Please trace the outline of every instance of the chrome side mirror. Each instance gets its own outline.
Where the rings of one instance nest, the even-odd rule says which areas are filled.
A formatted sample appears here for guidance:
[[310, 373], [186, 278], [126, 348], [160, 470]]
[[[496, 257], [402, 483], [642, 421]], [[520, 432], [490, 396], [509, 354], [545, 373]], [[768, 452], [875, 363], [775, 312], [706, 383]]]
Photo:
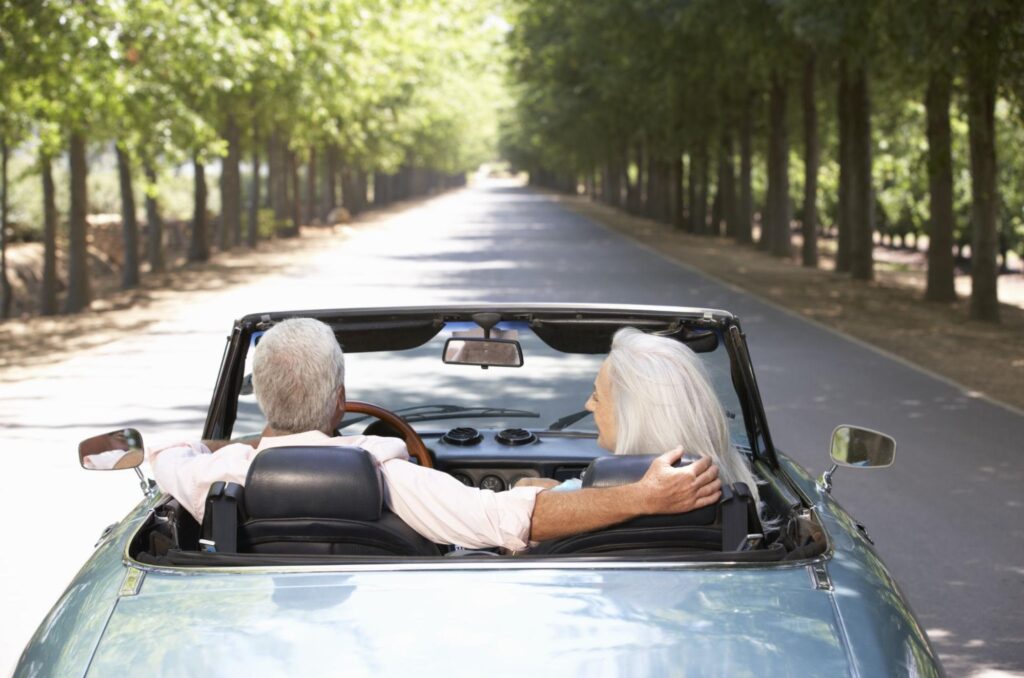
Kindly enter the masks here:
[[80, 442], [78, 453], [81, 466], [89, 470], [117, 470], [138, 468], [142, 463], [144, 458], [144, 447], [141, 435], [137, 429], [126, 428], [89, 438]]
[[841, 425], [834, 430], [831, 439], [830, 455], [833, 462], [832, 468], [824, 473], [819, 484], [824, 491], [830, 492], [832, 487], [831, 478], [839, 466], [854, 468], [885, 468], [893, 464], [897, 444], [894, 438], [878, 431], [847, 425]]

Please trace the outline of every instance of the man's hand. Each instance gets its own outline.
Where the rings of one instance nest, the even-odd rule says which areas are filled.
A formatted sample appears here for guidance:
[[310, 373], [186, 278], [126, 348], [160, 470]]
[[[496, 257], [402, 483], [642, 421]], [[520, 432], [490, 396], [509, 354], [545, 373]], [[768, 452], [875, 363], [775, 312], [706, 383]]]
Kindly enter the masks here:
[[671, 514], [687, 512], [716, 503], [721, 495], [721, 483], [718, 477], [718, 468], [712, 464], [710, 458], [704, 457], [682, 468], [676, 468], [671, 466], [683, 456], [683, 447], [677, 447], [655, 459], [644, 476], [637, 484], [641, 489], [640, 496], [643, 502], [643, 514]]

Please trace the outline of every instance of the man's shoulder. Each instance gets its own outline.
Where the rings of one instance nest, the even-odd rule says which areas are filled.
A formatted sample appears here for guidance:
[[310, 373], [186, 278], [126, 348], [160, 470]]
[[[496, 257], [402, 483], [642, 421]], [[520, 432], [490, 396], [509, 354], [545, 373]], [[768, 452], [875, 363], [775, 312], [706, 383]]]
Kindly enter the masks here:
[[377, 436], [355, 435], [357, 436], [340, 436], [330, 439], [334, 444], [346, 447], [357, 447], [365, 450], [381, 462], [393, 459], [409, 459], [406, 443], [400, 438]]

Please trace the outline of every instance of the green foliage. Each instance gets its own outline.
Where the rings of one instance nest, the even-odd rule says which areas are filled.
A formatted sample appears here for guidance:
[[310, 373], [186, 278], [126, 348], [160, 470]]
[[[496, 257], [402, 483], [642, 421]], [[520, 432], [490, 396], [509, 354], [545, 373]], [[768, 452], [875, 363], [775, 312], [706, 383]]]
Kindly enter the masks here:
[[[971, 34], [970, 18], [977, 13], [990, 14], [1005, 24], [993, 48], [1001, 55], [999, 76], [1004, 96], [997, 108], [1002, 235], [1011, 248], [1024, 248], [1024, 11], [1022, 3], [1007, 0], [966, 3], [950, 0], [626, 0], [579, 3], [568, 0], [519, 0], [512, 15], [510, 87], [516, 107], [501, 112], [501, 152], [518, 168], [584, 175], [639, 142], [661, 157], [675, 158], [717, 138], [722, 125], [736, 131], [738, 114], [747, 106], [763, 133], [768, 120], [764, 92], [773, 72], [788, 78], [790, 86], [790, 195], [799, 217], [803, 187], [802, 129], [798, 93], [802, 61], [813, 51], [819, 68], [817, 91], [821, 144], [818, 205], [822, 224], [831, 225], [837, 221], [839, 174], [835, 99], [839, 61], [868, 68], [872, 106], [874, 183], [877, 227], [884, 233], [925, 233], [930, 219], [924, 84], [935, 69], [953, 74], [956, 92], [962, 92], [964, 51], [986, 37]], [[965, 104], [959, 96], [953, 106], [954, 203], [958, 241], [969, 243], [971, 194]], [[766, 143], [755, 141], [754, 202], [763, 204]]]
[[[470, 170], [495, 154], [498, 108], [509, 105], [504, 90], [504, 25], [497, 5], [486, 0], [179, 0], [103, 0], [98, 2], [14, 0], [0, 3], [0, 135], [15, 146], [32, 137], [50, 153], [60, 154], [70, 129], [82, 131], [91, 142], [118, 142], [141, 160], [154, 161], [172, 170], [198, 155], [207, 165], [227, 153], [223, 133], [229, 117], [244, 131], [247, 145], [261, 147], [274, 129], [304, 158], [310, 149], [337, 144], [347, 165], [369, 171], [393, 172], [405, 164], [455, 173]], [[15, 208], [23, 218], [36, 221], [38, 209], [19, 200]], [[90, 197], [95, 207], [107, 208], [103, 182]]]

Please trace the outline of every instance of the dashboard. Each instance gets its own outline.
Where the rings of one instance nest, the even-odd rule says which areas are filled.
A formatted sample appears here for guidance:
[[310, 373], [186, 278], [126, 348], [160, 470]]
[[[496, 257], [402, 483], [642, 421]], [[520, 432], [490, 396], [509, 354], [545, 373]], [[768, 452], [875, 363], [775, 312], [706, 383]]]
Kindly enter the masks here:
[[578, 477], [594, 458], [611, 454], [597, 446], [596, 434], [559, 431], [532, 431], [520, 428], [492, 429], [478, 429], [470, 427], [459, 427], [444, 431], [430, 432], [418, 431], [434, 460], [435, 468], [451, 475], [466, 485], [499, 492], [512, 487], [521, 478], [552, 478], [560, 481]]

